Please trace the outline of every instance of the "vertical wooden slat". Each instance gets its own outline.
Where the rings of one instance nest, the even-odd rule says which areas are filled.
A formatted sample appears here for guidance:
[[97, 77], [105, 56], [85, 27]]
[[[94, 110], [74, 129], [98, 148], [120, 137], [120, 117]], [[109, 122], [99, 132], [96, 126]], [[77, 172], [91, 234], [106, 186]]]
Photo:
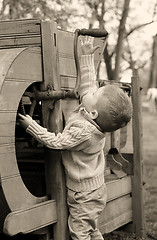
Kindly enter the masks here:
[[139, 80], [137, 76], [137, 71], [134, 71], [134, 73], [132, 79], [132, 89], [133, 111], [133, 144], [134, 166], [134, 172], [132, 184], [133, 207], [133, 229], [137, 236], [139, 237], [143, 237], [145, 233], [145, 220], [144, 205], [144, 201], [143, 170], [143, 141], [142, 120], [141, 104], [140, 91], [140, 87]]
[[[54, 240], [68, 240], [69, 238], [68, 234], [67, 219], [66, 191], [65, 182], [64, 170], [63, 169], [61, 157], [61, 152], [58, 150], [54, 150], [46, 149], [46, 158], [45, 156], [46, 164], [47, 188], [48, 193], [50, 193], [52, 199], [56, 199], [57, 207], [57, 224], [53, 224]], [[48, 84], [51, 84], [55, 90], [60, 90], [60, 80], [58, 60], [57, 32], [57, 25], [53, 22], [45, 22], [47, 21], [41, 23], [42, 39], [43, 66], [44, 74], [44, 85], [46, 90]], [[57, 133], [62, 131], [62, 119], [61, 102], [59, 101], [56, 102], [52, 110], [48, 107], [52, 105], [52, 101], [44, 101], [43, 104], [43, 110], [44, 124], [49, 130], [49, 131]]]

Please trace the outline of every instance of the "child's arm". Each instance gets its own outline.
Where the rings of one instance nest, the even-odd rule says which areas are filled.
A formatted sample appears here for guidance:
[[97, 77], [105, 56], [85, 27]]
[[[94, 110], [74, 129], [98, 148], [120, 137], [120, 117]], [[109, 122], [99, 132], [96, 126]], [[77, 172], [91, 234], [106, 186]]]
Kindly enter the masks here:
[[41, 126], [28, 115], [24, 116], [24, 115], [19, 114], [19, 123], [21, 127], [22, 127], [37, 140], [44, 145], [49, 148], [56, 149], [60, 149], [62, 150], [75, 148], [77, 150], [81, 150], [81, 148], [83, 148], [89, 144], [90, 144], [91, 134], [92, 131], [91, 126], [86, 123], [85, 122], [81, 123], [78, 121], [76, 121], [67, 128], [62, 133], [58, 133], [57, 135], [54, 133], [48, 132], [47, 129]]
[[86, 95], [88, 91], [93, 91], [98, 88], [96, 81], [96, 76], [94, 62], [94, 52], [101, 46], [97, 46], [93, 47], [94, 38], [92, 37], [86, 36], [84, 40], [85, 41], [81, 41], [81, 46], [83, 54], [82, 54], [80, 63], [81, 73], [81, 82], [78, 91], [79, 94], [81, 99]]

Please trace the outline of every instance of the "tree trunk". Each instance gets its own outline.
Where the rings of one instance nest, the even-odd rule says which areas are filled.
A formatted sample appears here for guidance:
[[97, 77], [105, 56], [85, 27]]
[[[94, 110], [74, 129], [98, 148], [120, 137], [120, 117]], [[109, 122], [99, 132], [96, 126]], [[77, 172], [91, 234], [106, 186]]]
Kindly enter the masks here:
[[130, 0], [125, 0], [124, 5], [122, 16], [120, 22], [118, 34], [118, 40], [116, 50], [116, 59], [115, 64], [114, 79], [117, 80], [119, 79], [120, 66], [120, 62], [122, 53], [123, 40], [124, 38], [125, 28], [126, 20], [128, 15]]
[[149, 79], [148, 88], [157, 87], [157, 35], [155, 36], [154, 37], [154, 41], [153, 43], [152, 56], [150, 70], [150, 75]]

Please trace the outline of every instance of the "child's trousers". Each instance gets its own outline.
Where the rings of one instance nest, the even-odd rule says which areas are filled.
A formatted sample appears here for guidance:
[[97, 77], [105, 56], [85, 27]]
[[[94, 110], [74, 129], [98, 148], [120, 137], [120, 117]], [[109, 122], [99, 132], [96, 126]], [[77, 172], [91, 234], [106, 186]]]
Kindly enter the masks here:
[[103, 240], [102, 234], [100, 232], [98, 228], [98, 219], [100, 215], [106, 204], [107, 197], [106, 186], [104, 183], [101, 187], [93, 191], [89, 192], [76, 192], [69, 189], [68, 190], [67, 200], [69, 208], [69, 217], [68, 222], [70, 234], [72, 239], [75, 240]]

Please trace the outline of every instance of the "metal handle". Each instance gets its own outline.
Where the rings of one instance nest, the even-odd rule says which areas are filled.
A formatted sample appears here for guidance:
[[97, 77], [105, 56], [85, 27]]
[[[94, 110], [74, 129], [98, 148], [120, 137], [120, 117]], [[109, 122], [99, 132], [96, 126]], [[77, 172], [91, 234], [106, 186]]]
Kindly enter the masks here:
[[79, 99], [78, 89], [80, 84], [81, 78], [81, 73], [79, 61], [77, 48], [78, 44], [78, 40], [79, 32], [81, 30], [77, 29], [75, 30], [74, 43], [74, 57], [76, 69], [76, 76], [77, 74], [76, 79], [76, 84], [74, 88], [74, 93], [77, 99], [78, 97]]
[[94, 37], [99, 37], [97, 38], [101, 37], [105, 37], [109, 34], [108, 33], [105, 29], [87, 29], [83, 28], [85, 29], [78, 29], [78, 34], [81, 35], [85, 36], [86, 35]]

